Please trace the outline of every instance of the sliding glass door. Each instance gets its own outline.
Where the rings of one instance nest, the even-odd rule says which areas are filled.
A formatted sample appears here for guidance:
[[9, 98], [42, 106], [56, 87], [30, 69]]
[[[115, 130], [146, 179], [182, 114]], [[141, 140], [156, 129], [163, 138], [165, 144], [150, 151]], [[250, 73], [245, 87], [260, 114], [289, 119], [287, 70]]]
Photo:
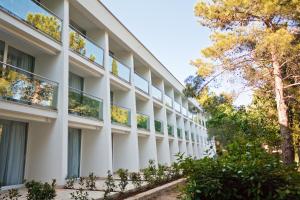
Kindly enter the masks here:
[[79, 129], [69, 128], [68, 139], [68, 177], [71, 177], [76, 178], [80, 177], [80, 169], [81, 151], [81, 130]]
[[1, 186], [17, 185], [23, 183], [25, 162], [25, 157], [27, 138], [27, 123], [5, 120], [0, 119], [0, 182]]

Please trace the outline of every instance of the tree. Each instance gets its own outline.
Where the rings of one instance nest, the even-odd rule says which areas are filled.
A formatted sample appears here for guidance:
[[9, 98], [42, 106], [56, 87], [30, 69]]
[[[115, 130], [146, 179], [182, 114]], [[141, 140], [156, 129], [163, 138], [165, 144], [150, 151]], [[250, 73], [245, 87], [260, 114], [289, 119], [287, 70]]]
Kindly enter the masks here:
[[276, 103], [276, 107], [282, 140], [281, 148], [283, 162], [290, 165], [294, 160], [294, 150], [290, 124], [288, 114], [289, 107], [287, 102], [289, 97], [287, 94], [287, 90], [299, 88], [300, 84], [300, 44], [299, 46], [300, 36], [299, 24], [300, 20], [300, 0], [286, 0], [282, 1], [276, 0], [220, 0], [208, 1], [200, 0], [195, 7], [195, 14], [198, 18], [200, 23], [213, 31], [211, 38], [213, 44], [209, 47], [202, 50], [203, 57], [194, 61], [193, 65], [197, 67], [198, 71], [195, 77], [190, 77], [187, 81], [187, 94], [197, 96], [201, 90], [210, 84], [217, 77], [225, 72], [230, 72], [247, 80], [248, 85], [255, 88], [261, 88], [271, 84]]

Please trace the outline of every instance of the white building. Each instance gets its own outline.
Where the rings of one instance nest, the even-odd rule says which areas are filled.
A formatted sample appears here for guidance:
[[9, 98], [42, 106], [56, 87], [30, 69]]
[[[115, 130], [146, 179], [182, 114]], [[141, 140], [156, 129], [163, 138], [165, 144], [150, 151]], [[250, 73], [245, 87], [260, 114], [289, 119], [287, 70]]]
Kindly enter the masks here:
[[152, 159], [159, 163], [168, 165], [176, 159], [175, 154], [179, 152], [199, 158], [203, 155], [207, 139], [204, 116], [196, 102], [186, 98], [182, 95], [183, 86], [103, 4], [96, 0], [41, 0], [37, 1], [27, 0], [0, 0], [0, 181], [3, 187], [21, 185], [24, 179], [46, 181], [55, 178], [59, 185], [63, 185], [67, 176], [85, 176], [92, 172], [99, 176], [106, 176], [107, 171], [122, 168], [137, 171], [147, 166], [148, 160]]

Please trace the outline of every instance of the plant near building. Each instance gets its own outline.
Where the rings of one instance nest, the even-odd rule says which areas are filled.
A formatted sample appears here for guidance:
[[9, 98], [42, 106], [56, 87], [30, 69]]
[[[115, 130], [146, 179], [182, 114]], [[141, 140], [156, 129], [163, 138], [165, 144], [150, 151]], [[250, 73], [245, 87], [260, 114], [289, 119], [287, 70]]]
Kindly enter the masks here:
[[157, 171], [156, 173], [155, 182], [158, 184], [160, 184], [166, 181], [167, 181], [166, 173], [167, 167], [163, 165], [159, 164], [158, 165]]
[[107, 178], [105, 182], [105, 186], [106, 186], [104, 195], [104, 199], [108, 199], [108, 195], [115, 190], [116, 186], [115, 181], [113, 178], [113, 176], [110, 170], [108, 170], [107, 174]]
[[78, 189], [74, 192], [71, 193], [70, 196], [71, 194], [71, 199], [78, 200], [88, 200], [88, 197], [89, 195], [87, 191], [84, 191], [85, 178], [84, 177], [80, 177], [79, 180], [79, 187], [80, 185], [79, 189]]
[[76, 178], [74, 177], [69, 177], [71, 178], [66, 178], [66, 183], [64, 187], [66, 189], [74, 189], [74, 186]]
[[78, 33], [72, 30], [71, 30], [69, 34], [69, 47], [76, 52], [82, 55], [83, 56], [85, 56], [86, 52], [86, 50], [85, 45], [86, 47], [85, 39]]
[[96, 183], [97, 177], [93, 174], [95, 173], [90, 173], [88, 177], [85, 179], [86, 187], [88, 190], [96, 190]]
[[90, 61], [95, 62], [96, 58], [96, 56], [92, 54], [91, 54], [89, 58]]
[[142, 181], [141, 174], [138, 172], [133, 172], [130, 174], [130, 178], [132, 182], [132, 184], [133, 184], [135, 188], [137, 188], [141, 187], [142, 183]]
[[156, 182], [156, 174], [157, 170], [155, 165], [155, 161], [153, 160], [149, 160], [148, 167], [142, 170], [143, 172], [145, 182], [146, 180], [150, 185], [154, 185]]
[[27, 197], [28, 200], [42, 200], [40, 199], [47, 200], [52, 200], [55, 198], [56, 194], [55, 188], [56, 184], [56, 181], [57, 180], [53, 179], [51, 184], [47, 183], [43, 183], [34, 181], [26, 182], [25, 186], [27, 189], [28, 190]]
[[116, 76], [118, 76], [118, 63], [117, 62], [113, 57], [112, 62], [112, 74]]
[[3, 193], [5, 194], [0, 195], [0, 200], [18, 200], [21, 195], [20, 195], [18, 190], [16, 189], [12, 189], [8, 190], [8, 193]]
[[119, 187], [122, 193], [123, 192], [124, 192], [129, 182], [128, 181], [129, 173], [128, 175], [128, 170], [126, 169], [127, 170], [123, 169], [118, 169], [117, 172], [117, 174], [119, 177], [120, 178]]

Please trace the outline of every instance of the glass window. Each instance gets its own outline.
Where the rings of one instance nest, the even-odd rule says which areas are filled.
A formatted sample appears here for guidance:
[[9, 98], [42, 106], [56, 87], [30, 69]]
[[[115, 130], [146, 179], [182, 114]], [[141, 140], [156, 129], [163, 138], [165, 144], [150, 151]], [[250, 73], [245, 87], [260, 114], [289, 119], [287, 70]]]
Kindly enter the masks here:
[[27, 54], [21, 51], [9, 46], [8, 49], [7, 64], [10, 64], [14, 66], [25, 70], [30, 72], [34, 72], [34, 64], [35, 60], [34, 57]]
[[18, 185], [23, 183], [24, 174], [25, 158], [27, 135], [27, 123], [5, 120], [0, 120], [0, 181], [3, 186]]
[[4, 53], [5, 43], [4, 42], [0, 40], [0, 61], [3, 61]]
[[69, 75], [69, 87], [74, 88], [72, 89], [76, 89], [80, 91], [83, 91], [84, 85], [84, 79], [81, 77], [75, 74], [70, 72]]
[[69, 128], [68, 141], [68, 177], [72, 178], [70, 177], [76, 178], [80, 177], [80, 165], [81, 153], [80, 155], [81, 149], [81, 130], [79, 129]]

